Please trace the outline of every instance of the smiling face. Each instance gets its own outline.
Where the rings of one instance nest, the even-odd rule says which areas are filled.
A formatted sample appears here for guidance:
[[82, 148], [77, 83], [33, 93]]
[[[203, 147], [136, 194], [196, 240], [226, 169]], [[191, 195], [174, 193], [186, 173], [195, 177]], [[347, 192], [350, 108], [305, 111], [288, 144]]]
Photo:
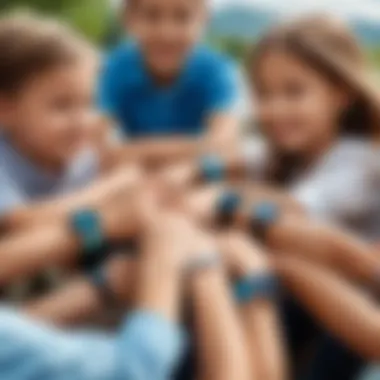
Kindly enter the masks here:
[[95, 66], [82, 62], [73, 63], [55, 67], [30, 79], [18, 92], [7, 98], [2, 98], [0, 116], [7, 133], [15, 144], [27, 154], [37, 159], [47, 166], [56, 167], [61, 167], [66, 165], [78, 151], [85, 141], [88, 130], [91, 126], [95, 114], [93, 106], [93, 93], [96, 75]]
[[262, 54], [256, 67], [255, 80], [255, 92], [259, 122], [265, 135], [273, 146], [286, 153], [305, 153], [331, 141], [338, 134], [340, 127], [340, 118], [349, 101], [347, 94], [330, 81], [319, 71], [289, 52], [279, 49], [275, 49]]
[[128, 31], [132, 36], [138, 40], [143, 51], [144, 57], [149, 68], [153, 73], [159, 76], [170, 76], [177, 73], [182, 66], [189, 52], [198, 41], [202, 35], [205, 23], [205, 12], [203, 0], [131, 0], [127, 10], [127, 25]]

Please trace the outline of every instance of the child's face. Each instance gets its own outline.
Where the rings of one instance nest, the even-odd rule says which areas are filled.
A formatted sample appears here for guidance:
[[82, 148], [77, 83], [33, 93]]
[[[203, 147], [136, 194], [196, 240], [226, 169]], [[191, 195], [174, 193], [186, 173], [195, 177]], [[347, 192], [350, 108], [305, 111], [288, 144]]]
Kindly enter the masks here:
[[134, 0], [135, 4], [131, 6], [128, 15], [128, 30], [139, 42], [143, 51], [146, 62], [153, 73], [158, 75], [169, 76], [178, 72], [185, 60], [188, 53], [200, 38], [203, 31], [205, 20], [205, 12], [203, 0]]
[[7, 131], [16, 144], [29, 152], [46, 161], [47, 164], [62, 165], [68, 163], [84, 142], [94, 114], [93, 109], [93, 93], [96, 75], [95, 64], [80, 63], [59, 67], [38, 76], [26, 83], [20, 91], [12, 97], [1, 102], [0, 115], [0, 124], [4, 124]]
[[279, 51], [272, 51], [265, 54], [259, 62], [256, 73], [256, 104], [259, 121], [264, 133], [272, 144], [279, 149], [288, 153], [305, 153], [329, 142], [338, 132], [340, 115], [348, 102], [346, 95], [330, 83], [322, 74], [308, 66], [300, 60], [287, 53]]

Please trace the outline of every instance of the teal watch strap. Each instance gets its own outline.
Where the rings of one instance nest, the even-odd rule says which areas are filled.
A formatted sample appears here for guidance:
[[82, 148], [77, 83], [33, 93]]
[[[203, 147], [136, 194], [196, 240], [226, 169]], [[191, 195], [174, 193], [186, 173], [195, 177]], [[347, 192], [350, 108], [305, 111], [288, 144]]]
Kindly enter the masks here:
[[200, 163], [200, 167], [201, 177], [207, 182], [218, 182], [222, 181], [225, 177], [225, 165], [223, 161], [219, 156], [215, 155], [206, 155], [201, 158]]
[[102, 266], [100, 266], [87, 273], [88, 279], [97, 290], [104, 303], [108, 306], [116, 306], [116, 298], [113, 292], [110, 287], [105, 268]]
[[267, 299], [271, 300], [277, 295], [278, 289], [278, 280], [274, 275], [270, 274], [263, 274], [259, 275], [255, 275], [249, 276], [239, 280], [234, 286], [234, 291], [235, 299], [240, 303], [244, 304], [253, 301], [257, 299]]
[[71, 219], [71, 226], [80, 241], [81, 247], [81, 264], [85, 269], [91, 268], [99, 264], [104, 258], [106, 250], [107, 252], [106, 240], [103, 231], [101, 217], [98, 212], [88, 209], [83, 209], [72, 214]]
[[258, 238], [265, 241], [267, 231], [272, 225], [276, 223], [280, 216], [280, 208], [276, 203], [268, 201], [263, 201], [252, 208], [250, 215], [250, 222], [251, 230], [256, 236]]

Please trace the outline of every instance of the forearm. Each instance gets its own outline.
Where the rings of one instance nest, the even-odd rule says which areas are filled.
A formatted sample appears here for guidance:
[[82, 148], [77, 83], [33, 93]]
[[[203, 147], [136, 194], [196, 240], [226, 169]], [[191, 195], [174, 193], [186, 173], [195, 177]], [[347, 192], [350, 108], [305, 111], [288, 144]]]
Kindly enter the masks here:
[[194, 311], [196, 322], [197, 338], [200, 355], [201, 365], [201, 378], [213, 380], [250, 379], [250, 370], [248, 362], [248, 354], [239, 319], [231, 298], [227, 283], [222, 274], [218, 269], [209, 273], [203, 273], [198, 275], [193, 284]]
[[172, 163], [178, 160], [185, 160], [195, 158], [200, 152], [200, 142], [198, 139], [173, 137], [171, 138], [140, 141], [129, 143], [116, 147], [109, 156], [109, 160], [112, 161], [112, 166], [117, 166], [126, 162], [131, 162], [151, 166], [162, 165], [166, 163]]
[[[254, 198], [247, 197], [238, 189], [242, 199], [242, 204], [231, 222], [237, 228], [243, 231], [254, 234], [251, 223], [251, 216], [247, 208], [253, 209], [254, 204], [272, 202], [277, 205], [279, 215], [265, 231], [265, 244], [275, 251], [279, 251], [294, 256], [300, 256], [334, 269], [352, 278], [369, 283], [377, 280], [376, 276], [379, 271], [380, 261], [374, 253], [372, 247], [349, 233], [330, 225], [324, 225], [306, 218], [302, 211], [297, 209], [292, 203], [282, 202], [277, 203], [277, 199], [266, 198], [264, 193], [257, 193]], [[226, 191], [223, 186], [219, 185], [196, 191], [186, 197], [182, 203], [182, 208], [193, 217], [200, 221], [208, 224], [216, 222], [218, 213], [218, 201]]]
[[[98, 289], [88, 276], [81, 276], [72, 281], [53, 293], [46, 296], [41, 299], [30, 302], [23, 308], [25, 312], [33, 317], [55, 325], [67, 327], [80, 325], [86, 322], [95, 315], [99, 314], [103, 311], [105, 306], [103, 296], [100, 289]], [[104, 271], [107, 289], [111, 294], [112, 302], [126, 308], [131, 301], [135, 277], [136, 263], [131, 259], [123, 257], [118, 257], [113, 259], [105, 266]]]
[[332, 333], [341, 339], [350, 347], [368, 359], [378, 361], [380, 357], [380, 313], [373, 300], [330, 272], [300, 260], [288, 259], [275, 260], [277, 271], [284, 284], [303, 306], [314, 316]]
[[349, 233], [330, 225], [325, 225], [308, 220], [290, 216], [285, 216], [269, 229], [268, 233], [267, 244], [273, 249], [280, 252], [279, 254], [303, 258], [311, 262], [317, 263], [330, 268], [346, 277], [372, 285], [378, 280], [377, 275], [380, 271], [380, 261], [373, 252], [373, 250], [370, 245]]
[[59, 267], [69, 267], [75, 264], [79, 257], [80, 244], [75, 235], [67, 225], [67, 227], [58, 223], [43, 227], [38, 227], [26, 230], [19, 234], [15, 234], [3, 239], [0, 243], [0, 285], [3, 286], [19, 278], [26, 278], [34, 275], [46, 268], [58, 266]]
[[137, 174], [127, 168], [123, 168], [103, 178], [98, 180], [92, 185], [82, 190], [69, 195], [47, 201], [26, 205], [19, 208], [0, 218], [0, 224], [2, 232], [12, 232], [21, 228], [44, 224], [50, 220], [58, 221], [66, 219], [70, 213], [79, 208], [97, 208], [118, 196], [124, 191], [127, 191], [137, 184], [139, 180]]
[[275, 305], [271, 301], [261, 300], [257, 300], [241, 308], [242, 317], [247, 334], [250, 350], [250, 360], [254, 369], [258, 379], [275, 380], [285, 380], [287, 377], [287, 367], [285, 351], [280, 328], [280, 324], [278, 318], [278, 311]]
[[155, 257], [141, 255], [138, 275], [139, 277], [136, 286], [136, 294], [135, 303], [138, 309], [147, 310], [162, 316], [169, 321], [177, 322], [179, 314], [179, 306], [182, 284], [181, 273], [177, 268], [173, 268], [170, 262], [166, 260], [165, 255], [160, 254]]
[[[47, 224], [23, 230], [3, 239], [0, 243], [0, 285], [2, 286], [18, 278], [23, 278], [35, 275], [46, 268], [53, 267], [71, 267], [80, 264], [82, 245], [80, 239], [68, 219], [66, 222], [51, 222]], [[101, 220], [104, 237], [110, 242], [119, 241], [135, 236], [138, 229], [138, 225], [136, 218], [135, 210], [130, 209], [129, 210], [120, 209], [120, 213], [123, 217], [124, 222], [121, 222], [119, 215], [115, 214], [114, 210], [106, 209], [101, 215]]]

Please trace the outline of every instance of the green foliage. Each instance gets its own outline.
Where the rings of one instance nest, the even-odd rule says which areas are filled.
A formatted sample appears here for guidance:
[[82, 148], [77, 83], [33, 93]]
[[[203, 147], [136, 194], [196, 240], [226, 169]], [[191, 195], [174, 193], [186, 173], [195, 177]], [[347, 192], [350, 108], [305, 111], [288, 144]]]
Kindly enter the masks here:
[[228, 55], [239, 61], [243, 61], [245, 58], [250, 46], [246, 41], [241, 39], [235, 38], [225, 38], [221, 39], [217, 38], [211, 38], [210, 43], [218, 49]]
[[83, 33], [94, 42], [101, 44], [105, 41], [110, 27], [111, 13], [108, 0], [1, 0], [0, 5], [0, 12], [11, 11], [21, 9], [29, 9], [33, 11], [40, 12], [47, 14], [53, 15], [68, 22]]

